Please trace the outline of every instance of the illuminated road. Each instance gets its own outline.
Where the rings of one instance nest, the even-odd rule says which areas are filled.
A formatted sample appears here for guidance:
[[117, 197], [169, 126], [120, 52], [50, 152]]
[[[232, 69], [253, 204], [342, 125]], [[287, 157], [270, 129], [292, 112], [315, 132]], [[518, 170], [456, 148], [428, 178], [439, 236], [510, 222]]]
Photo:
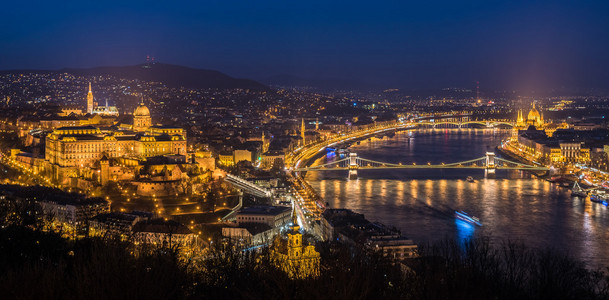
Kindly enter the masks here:
[[456, 124], [460, 127], [464, 124], [482, 124], [488, 127], [493, 127], [503, 125], [508, 125], [512, 126], [515, 122], [507, 120], [458, 121], [450, 120], [453, 116], [441, 116], [441, 118], [449, 120], [434, 122], [429, 120], [429, 117], [421, 118], [410, 121], [399, 120], [395, 121], [380, 122], [359, 128], [355, 130], [344, 133], [340, 133], [329, 138], [302, 146], [286, 156], [285, 162], [288, 173], [294, 173], [293, 178], [293, 187], [295, 191], [295, 197], [299, 205], [303, 210], [305, 215], [312, 219], [319, 219], [321, 213], [326, 208], [323, 200], [297, 172], [299, 168], [328, 147], [332, 147], [338, 145], [351, 141], [359, 140], [377, 134], [396, 130], [415, 129], [420, 126], [431, 125], [435, 126], [445, 124], [445, 125]]

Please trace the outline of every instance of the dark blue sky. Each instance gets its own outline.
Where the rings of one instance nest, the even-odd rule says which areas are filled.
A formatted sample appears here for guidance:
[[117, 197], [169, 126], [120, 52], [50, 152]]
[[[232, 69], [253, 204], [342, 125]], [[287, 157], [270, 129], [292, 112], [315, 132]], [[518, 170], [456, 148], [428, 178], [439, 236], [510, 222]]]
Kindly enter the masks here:
[[187, 1], [80, 1], [56, 3], [52, 1], [3, 1], [0, 10], [0, 69], [83, 67], [109, 65], [129, 65], [143, 62], [148, 53], [162, 62], [219, 70], [234, 76], [260, 79], [279, 74], [291, 74], [303, 77], [354, 79], [390, 87], [426, 88], [451, 86], [470, 87], [479, 79], [483, 87], [514, 89], [531, 89], [569, 87], [609, 87], [609, 1], [506, 1], [357, 1], [261, 1], [202, 0]]

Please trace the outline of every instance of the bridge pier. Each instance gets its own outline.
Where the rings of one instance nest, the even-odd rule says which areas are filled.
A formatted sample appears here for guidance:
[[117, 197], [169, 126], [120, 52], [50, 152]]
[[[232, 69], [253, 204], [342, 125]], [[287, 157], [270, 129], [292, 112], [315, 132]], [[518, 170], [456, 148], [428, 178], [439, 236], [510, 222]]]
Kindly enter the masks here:
[[486, 166], [485, 175], [486, 177], [491, 176], [492, 179], [495, 175], [496, 166], [495, 161], [495, 153], [493, 152], [486, 152]]
[[349, 162], [349, 179], [357, 179], [357, 171], [358, 167], [357, 162], [357, 153], [350, 153]]

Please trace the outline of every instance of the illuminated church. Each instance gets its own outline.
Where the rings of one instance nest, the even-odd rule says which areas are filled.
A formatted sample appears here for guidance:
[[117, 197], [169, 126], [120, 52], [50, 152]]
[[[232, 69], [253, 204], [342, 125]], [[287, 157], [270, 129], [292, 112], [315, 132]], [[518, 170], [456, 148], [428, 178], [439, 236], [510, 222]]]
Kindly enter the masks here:
[[[153, 125], [150, 111], [142, 101], [133, 112], [133, 124], [112, 125], [104, 127], [97, 125], [87, 125], [64, 127], [57, 128], [47, 135], [45, 149], [45, 160], [53, 171], [53, 178], [61, 184], [69, 184], [69, 178], [82, 177], [86, 172], [99, 167], [101, 159], [120, 160], [124, 163], [129, 161], [131, 165], [137, 165], [151, 157], [166, 155], [186, 155], [186, 133], [182, 128], [162, 125]], [[90, 91], [87, 97], [87, 110], [95, 113], [95, 109], [92, 109], [92, 94]]]
[[91, 83], [89, 83], [89, 90], [87, 96], [87, 113], [92, 115], [96, 114], [106, 116], [116, 116], [120, 115], [118, 109], [114, 106], [109, 106], [107, 100], [106, 101], [105, 106], [98, 106], [100, 105], [95, 106], [95, 104], [91, 86]]
[[318, 277], [320, 274], [320, 253], [316, 251], [314, 245], [303, 245], [303, 237], [299, 230], [301, 230], [297, 223], [296, 217], [296, 213], [294, 210], [292, 224], [288, 233], [288, 239], [285, 240], [277, 236], [273, 244], [272, 256], [276, 266], [288, 274], [291, 279], [301, 279], [309, 277]]

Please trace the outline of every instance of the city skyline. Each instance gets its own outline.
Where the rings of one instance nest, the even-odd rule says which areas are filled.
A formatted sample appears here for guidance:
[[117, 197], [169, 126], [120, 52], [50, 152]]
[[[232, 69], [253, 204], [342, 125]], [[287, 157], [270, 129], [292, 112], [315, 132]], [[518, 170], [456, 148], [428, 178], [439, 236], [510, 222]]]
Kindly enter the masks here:
[[121, 2], [5, 3], [0, 14], [0, 294], [2, 299], [200, 299], [609, 299], [609, 117], [609, 22], [607, 1], [473, 1], [287, 2], [283, 1]]
[[161, 62], [222, 71], [232, 76], [264, 81], [272, 77], [287, 75], [299, 77], [341, 80], [357, 85], [384, 88], [412, 88], [472, 87], [479, 80], [486, 89], [544, 90], [567, 88], [603, 88], [607, 86], [609, 62], [602, 50], [607, 48], [609, 21], [603, 16], [609, 5], [604, 0], [573, 4], [566, 1], [539, 2], [517, 1], [489, 3], [481, 1], [458, 2], [438, 1], [430, 3], [385, 2], [373, 5], [362, 2], [352, 2], [348, 5], [322, 3], [290, 4], [272, 1], [263, 3], [201, 3], [189, 5], [150, 3], [146, 2], [85, 4], [72, 3], [60, 8], [43, 3], [33, 6], [12, 2], [1, 16], [4, 23], [1, 30], [0, 69], [56, 69], [139, 64], [149, 55]]

